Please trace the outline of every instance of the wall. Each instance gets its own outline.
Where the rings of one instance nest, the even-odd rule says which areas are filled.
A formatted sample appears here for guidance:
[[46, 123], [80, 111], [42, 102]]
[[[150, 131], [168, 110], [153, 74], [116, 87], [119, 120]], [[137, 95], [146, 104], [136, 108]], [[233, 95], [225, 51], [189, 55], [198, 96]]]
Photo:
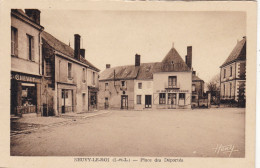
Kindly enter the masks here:
[[[18, 37], [18, 56], [16, 57], [12, 56], [11, 59], [11, 70], [14, 71], [20, 72], [37, 75], [41, 75], [41, 51], [39, 52], [40, 45], [39, 40], [39, 33], [40, 31], [26, 23], [12, 16], [11, 19], [11, 25], [17, 29]], [[27, 43], [27, 37], [26, 33], [34, 37], [34, 56], [35, 60], [33, 61], [28, 60]]]
[[[128, 95], [128, 109], [134, 109], [134, 80], [125, 80], [126, 82], [126, 87], [125, 94], [123, 94], [123, 90], [119, 88], [121, 88], [121, 81], [124, 81], [122, 80], [121, 80], [114, 81], [99, 81], [99, 86], [98, 101], [98, 105], [99, 109], [104, 109], [105, 99], [105, 97], [107, 97], [109, 102], [109, 109], [120, 109], [121, 107], [121, 96], [124, 95]], [[106, 91], [105, 88], [105, 83], [108, 83], [108, 88]]]
[[[145, 95], [152, 95], [152, 100], [153, 100], [153, 80], [135, 80], [134, 83], [134, 105], [136, 110], [141, 110], [145, 108]], [[137, 104], [137, 95], [141, 95], [141, 104]], [[139, 89], [138, 87], [138, 83], [142, 83], [142, 89]], [[152, 105], [153, 105], [153, 101], [152, 101]]]

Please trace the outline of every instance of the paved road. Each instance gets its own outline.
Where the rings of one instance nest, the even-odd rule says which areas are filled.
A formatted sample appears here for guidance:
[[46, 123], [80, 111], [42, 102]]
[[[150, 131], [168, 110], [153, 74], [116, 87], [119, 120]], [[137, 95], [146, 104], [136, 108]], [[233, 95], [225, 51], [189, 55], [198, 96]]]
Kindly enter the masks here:
[[30, 134], [22, 135], [11, 137], [11, 155], [34, 156], [139, 156], [182, 157], [227, 157], [230, 153], [213, 149], [220, 145], [234, 145], [233, 150], [239, 150], [232, 153], [230, 157], [244, 157], [245, 147], [245, 132], [244, 134], [245, 113], [245, 109], [228, 108], [223, 109], [208, 109], [186, 110], [126, 111], [112, 111], [106, 114], [83, 120], [78, 120], [73, 124], [65, 125], [44, 130], [39, 130]]

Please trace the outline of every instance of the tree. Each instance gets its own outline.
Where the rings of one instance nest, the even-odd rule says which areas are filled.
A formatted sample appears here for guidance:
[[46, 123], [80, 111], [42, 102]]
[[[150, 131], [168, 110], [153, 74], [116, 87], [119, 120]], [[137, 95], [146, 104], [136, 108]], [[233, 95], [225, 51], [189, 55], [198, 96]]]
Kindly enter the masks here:
[[219, 104], [220, 102], [220, 74], [218, 74], [214, 76], [209, 82], [208, 84], [207, 82], [207, 88], [209, 93], [211, 93], [211, 104]]

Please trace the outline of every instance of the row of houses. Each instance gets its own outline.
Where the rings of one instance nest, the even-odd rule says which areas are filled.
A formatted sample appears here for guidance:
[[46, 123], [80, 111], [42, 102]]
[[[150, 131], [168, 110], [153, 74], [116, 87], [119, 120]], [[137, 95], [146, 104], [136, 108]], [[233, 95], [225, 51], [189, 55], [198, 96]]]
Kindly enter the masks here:
[[163, 58], [161, 62], [145, 63], [141, 63], [141, 55], [135, 54], [135, 64], [116, 67], [112, 67], [107, 63], [106, 68], [99, 76], [100, 70], [86, 59], [85, 49], [81, 48], [81, 37], [77, 34], [74, 35], [74, 49], [59, 40], [49, 33], [44, 31], [44, 27], [40, 24], [40, 11], [36, 9], [13, 9], [11, 12], [11, 114], [18, 115], [29, 113], [33, 113], [40, 116], [59, 115], [69, 112], [80, 112], [91, 111], [97, 109], [134, 109], [139, 110], [157, 108], [155, 109], [189, 108], [196, 106], [199, 98], [203, 97], [204, 89], [204, 81], [198, 77], [192, 67], [192, 46], [187, 46], [187, 54], [184, 61], [173, 45], [167, 55]]
[[92, 110], [97, 108], [98, 78], [98, 74], [100, 70], [88, 61], [85, 59], [85, 49], [82, 49], [80, 45], [80, 35], [75, 34], [74, 49], [60, 41], [44, 30], [44, 28], [40, 23], [40, 11], [36, 9], [25, 9], [25, 11], [18, 9], [13, 9], [11, 12], [11, 113], [16, 115], [28, 113], [34, 113], [40, 115], [59, 115], [68, 112], [74, 112]]
[[173, 45], [168, 53], [161, 62], [145, 63], [141, 63], [141, 56], [138, 54], [135, 55], [135, 64], [133, 65], [120, 66], [112, 68], [110, 64], [106, 64], [106, 69], [100, 74], [99, 83], [99, 99], [98, 103], [99, 109], [131, 109], [140, 110], [152, 108], [155, 109], [191, 108], [193, 102], [196, 107], [198, 98], [203, 96], [204, 90], [204, 81], [198, 77], [192, 67], [192, 46], [187, 46], [187, 53], [185, 63]]

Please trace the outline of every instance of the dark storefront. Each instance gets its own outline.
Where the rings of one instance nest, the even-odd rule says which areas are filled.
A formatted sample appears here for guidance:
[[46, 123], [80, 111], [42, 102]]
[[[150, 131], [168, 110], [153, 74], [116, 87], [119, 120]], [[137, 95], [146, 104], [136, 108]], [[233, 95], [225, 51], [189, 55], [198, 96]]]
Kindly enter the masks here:
[[20, 115], [30, 113], [41, 113], [40, 99], [41, 85], [41, 77], [39, 76], [32, 75], [14, 72], [11, 72], [11, 114], [18, 115]]
[[92, 87], [89, 86], [88, 88], [89, 92], [88, 90], [89, 96], [89, 103], [88, 110], [93, 111], [91, 110], [96, 110], [97, 108], [97, 96], [98, 88]]

